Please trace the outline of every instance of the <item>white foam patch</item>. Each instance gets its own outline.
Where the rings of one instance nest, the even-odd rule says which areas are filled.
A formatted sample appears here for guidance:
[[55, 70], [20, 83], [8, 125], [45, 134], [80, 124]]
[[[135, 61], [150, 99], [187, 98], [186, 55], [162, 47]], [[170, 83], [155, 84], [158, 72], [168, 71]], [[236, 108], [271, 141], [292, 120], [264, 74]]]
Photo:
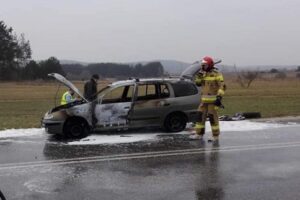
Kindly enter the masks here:
[[[252, 131], [268, 129], [274, 128], [278, 128], [290, 126], [286, 124], [270, 123], [254, 122], [246, 120], [242, 120], [244, 121], [220, 121], [220, 128], [222, 132], [235, 131]], [[206, 122], [207, 131], [211, 129], [209, 122]]]
[[39, 177], [30, 180], [24, 183], [24, 186], [28, 188], [31, 192], [36, 192], [40, 193], [49, 194], [53, 192], [56, 188], [55, 184], [52, 183], [55, 182], [53, 179], [58, 179], [58, 180], [62, 179], [58, 177], [46, 178]]
[[[69, 142], [68, 145], [83, 145], [106, 144], [111, 144], [130, 143], [135, 142], [156, 140], [159, 139], [157, 135], [167, 134], [164, 132], [145, 133], [137, 132], [132, 134], [126, 132], [123, 134], [115, 134], [109, 135], [93, 134], [87, 137], [77, 141]], [[241, 121], [220, 121], [220, 128], [222, 132], [233, 132], [237, 131], [241, 132], [250, 131], [255, 131], [276, 128], [296, 126], [300, 126], [300, 124], [289, 123], [287, 124], [272, 123], [260, 122], [254, 122], [246, 120]], [[37, 136], [45, 134], [45, 130], [42, 128], [32, 128], [30, 129], [11, 129], [0, 131], [0, 139], [20, 137]], [[176, 134], [188, 134], [194, 131], [189, 123], [187, 131], [183, 131]], [[206, 128], [207, 132], [211, 132], [211, 128], [209, 122], [206, 122]]]
[[9, 129], [0, 131], [0, 138], [12, 138], [19, 137], [34, 136], [44, 134], [44, 129], [42, 128], [32, 128], [28, 129]]
[[[300, 126], [300, 124], [294, 123], [281, 124], [277, 123], [261, 122], [256, 122], [245, 120], [241, 121], [220, 121], [220, 123], [219, 125], [222, 132], [234, 132], [239, 131], [237, 132], [244, 131], [253, 131], [269, 129], [276, 128], [288, 127], [295, 126]], [[205, 126], [208, 133], [209, 132], [211, 131], [211, 127], [209, 122], [207, 121]], [[191, 128], [191, 124], [188, 124], [187, 127], [190, 128]]]
[[129, 143], [143, 141], [155, 140], [158, 134], [148, 134], [146, 133], [142, 134], [138, 134], [134, 133], [134, 134], [127, 135], [129, 134], [111, 135], [92, 135], [82, 139], [78, 141], [69, 142], [68, 144], [73, 145], [84, 145], [103, 144], [112, 144]]
[[[129, 143], [143, 141], [154, 140], [158, 139], [157, 135], [162, 135], [167, 133], [164, 132], [155, 132], [155, 134], [139, 133], [130, 134], [106, 135], [92, 135], [78, 141], [70, 142], [67, 144], [72, 145], [84, 145], [105, 144], [112, 144]], [[295, 126], [295, 124], [292, 125], [288, 124], [279, 124], [269, 123], [253, 122], [245, 120], [243, 121], [220, 121], [220, 127], [222, 132], [236, 132], [255, 131], [268, 129], [285, 127], [290, 126]], [[190, 134], [193, 130], [190, 123], [187, 127], [190, 131], [183, 131], [175, 134]], [[211, 132], [211, 128], [209, 122], [206, 122], [206, 128], [207, 132]], [[296, 126], [300, 126], [298, 123]]]

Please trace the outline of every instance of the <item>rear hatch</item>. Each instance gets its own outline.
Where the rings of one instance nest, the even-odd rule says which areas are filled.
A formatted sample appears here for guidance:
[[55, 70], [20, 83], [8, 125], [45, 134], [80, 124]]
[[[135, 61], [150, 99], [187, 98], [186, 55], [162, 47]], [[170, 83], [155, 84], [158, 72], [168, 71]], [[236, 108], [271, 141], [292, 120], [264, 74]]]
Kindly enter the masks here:
[[[201, 61], [197, 61], [195, 62], [189, 66], [181, 73], [180, 77], [183, 78], [189, 79], [193, 79], [197, 72], [201, 70]], [[221, 63], [221, 59], [214, 59], [214, 63], [215, 65], [219, 63]]]
[[193, 78], [196, 74], [201, 68], [201, 63], [200, 61], [196, 61], [196, 62], [189, 66], [181, 73], [180, 77], [182, 78], [193, 79]]

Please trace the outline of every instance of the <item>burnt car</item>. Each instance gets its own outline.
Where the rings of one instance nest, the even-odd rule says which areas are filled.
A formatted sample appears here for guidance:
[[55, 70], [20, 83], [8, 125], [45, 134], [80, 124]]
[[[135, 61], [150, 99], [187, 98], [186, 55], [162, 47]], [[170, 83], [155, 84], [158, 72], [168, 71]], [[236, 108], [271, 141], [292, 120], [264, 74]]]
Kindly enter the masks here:
[[118, 81], [111, 84], [99, 91], [97, 95], [95, 113], [97, 120], [96, 126], [92, 128], [92, 112], [91, 107], [92, 103], [85, 99], [80, 91], [68, 80], [59, 74], [53, 73], [49, 75], [73, 90], [82, 98], [74, 102], [56, 107], [47, 112], [42, 119], [42, 125], [48, 134], [59, 134], [73, 138], [81, 138], [86, 136], [92, 131], [126, 130], [131, 128], [152, 127], [159, 127], [169, 132], [179, 132], [185, 129], [187, 122], [195, 122], [197, 117], [197, 109], [199, 105], [200, 97], [200, 92], [191, 79], [193, 74], [199, 67], [192, 66], [184, 72], [180, 78], [165, 78], [137, 79]]

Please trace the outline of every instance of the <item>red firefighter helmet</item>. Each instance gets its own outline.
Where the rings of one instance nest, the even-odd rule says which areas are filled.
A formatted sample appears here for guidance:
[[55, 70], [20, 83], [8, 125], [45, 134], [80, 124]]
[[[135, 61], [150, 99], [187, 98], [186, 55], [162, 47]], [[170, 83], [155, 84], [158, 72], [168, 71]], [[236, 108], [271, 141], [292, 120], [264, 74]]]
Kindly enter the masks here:
[[[211, 71], [209, 70], [213, 69], [214, 66], [214, 62], [212, 58], [208, 56], [206, 56], [202, 59], [201, 63], [204, 71]], [[205, 67], [206, 66], [208, 67]]]

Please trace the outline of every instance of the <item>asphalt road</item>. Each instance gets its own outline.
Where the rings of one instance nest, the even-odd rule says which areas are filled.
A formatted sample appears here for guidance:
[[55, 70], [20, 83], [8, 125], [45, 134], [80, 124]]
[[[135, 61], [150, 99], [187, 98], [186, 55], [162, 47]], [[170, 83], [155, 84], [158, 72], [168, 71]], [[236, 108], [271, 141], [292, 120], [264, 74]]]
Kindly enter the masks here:
[[20, 199], [24, 200], [41, 199], [75, 199], [89, 199], [138, 200], [142, 199], [149, 200], [160, 199], [169, 200], [228, 199], [300, 199], [299, 187], [300, 183], [300, 124], [256, 131], [230, 132], [223, 133], [219, 144], [212, 144], [208, 142], [206, 137], [204, 142], [188, 140], [187, 134], [171, 134], [159, 135], [156, 140], [121, 144], [69, 145], [67, 141], [44, 134], [37, 136], [9, 138], [0, 138], [0, 189], [9, 200]]

